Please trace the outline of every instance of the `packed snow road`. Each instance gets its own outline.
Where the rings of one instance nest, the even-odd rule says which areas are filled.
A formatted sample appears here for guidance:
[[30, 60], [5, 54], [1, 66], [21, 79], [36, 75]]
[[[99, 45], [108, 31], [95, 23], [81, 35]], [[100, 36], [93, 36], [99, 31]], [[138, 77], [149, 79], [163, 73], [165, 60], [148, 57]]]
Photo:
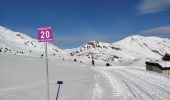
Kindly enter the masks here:
[[119, 69], [119, 67], [113, 68], [94, 68], [95, 71], [98, 72], [98, 76], [97, 74], [95, 78], [96, 80], [96, 86], [93, 93], [94, 93], [94, 95], [93, 100], [169, 100], [170, 98], [170, 80], [168, 77], [170, 76], [162, 75], [157, 73], [146, 71], [141, 69], [129, 68], [122, 68], [122, 65]]

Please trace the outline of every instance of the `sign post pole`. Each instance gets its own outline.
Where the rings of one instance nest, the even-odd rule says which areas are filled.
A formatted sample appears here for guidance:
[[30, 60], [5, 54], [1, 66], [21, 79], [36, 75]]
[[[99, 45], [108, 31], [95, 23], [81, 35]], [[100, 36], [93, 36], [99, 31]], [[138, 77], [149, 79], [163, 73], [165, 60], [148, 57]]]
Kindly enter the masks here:
[[48, 60], [47, 47], [47, 42], [45, 42], [45, 53], [46, 67], [46, 75], [47, 89], [47, 100], [51, 100], [50, 99], [49, 93], [50, 95], [49, 90], [49, 75], [48, 71], [49, 73], [48, 68]]
[[46, 76], [47, 90], [47, 100], [50, 100], [50, 95], [49, 80], [49, 76], [48, 61], [48, 55], [47, 51], [48, 53], [47, 48], [47, 42], [52, 41], [53, 40], [51, 27], [41, 27], [37, 29], [38, 31], [38, 42], [45, 42], [45, 60], [46, 72]]

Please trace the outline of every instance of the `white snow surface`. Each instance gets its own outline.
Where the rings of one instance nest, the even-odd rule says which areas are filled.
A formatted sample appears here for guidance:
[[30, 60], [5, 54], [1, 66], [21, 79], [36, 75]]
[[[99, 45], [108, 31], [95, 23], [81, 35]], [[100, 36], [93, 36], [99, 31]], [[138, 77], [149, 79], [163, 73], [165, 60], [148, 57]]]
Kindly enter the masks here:
[[[41, 58], [37, 58], [21, 56], [2, 54], [0, 54], [0, 100], [47, 100], [46, 87], [46, 72], [45, 59]], [[63, 85], [61, 85], [60, 92], [58, 100], [92, 100], [93, 90], [94, 85], [95, 81], [93, 77], [95, 73], [93, 70], [86, 66], [77, 62], [69, 61], [65, 61], [54, 59], [49, 59], [49, 63], [50, 95], [50, 100], [56, 100], [57, 90], [58, 88], [57, 81], [64, 81]]]
[[170, 84], [169, 86], [170, 81], [169, 76], [163, 75], [157, 73], [146, 71], [141, 69], [137, 69], [129, 66], [128, 67], [116, 66], [118, 67], [113, 67], [105, 68], [107, 67], [99, 68], [94, 68], [98, 74], [98, 76], [96, 80], [98, 81], [98, 86], [102, 92], [102, 96], [98, 96], [101, 98], [97, 98], [93, 100], [168, 100], [170, 99], [169, 94], [170, 96]]
[[[60, 89], [59, 100], [169, 100], [170, 90], [170, 76], [153, 72], [147, 71], [142, 67], [142, 68], [137, 65], [135, 66], [120, 66], [104, 67], [98, 66], [92, 67], [92, 66], [69, 60], [64, 60], [54, 59], [50, 58], [49, 61], [49, 66], [50, 88], [50, 100], [55, 100], [57, 92], [58, 86], [56, 83], [59, 79], [64, 82]], [[47, 100], [46, 89], [46, 70], [45, 63], [43, 58], [37, 58], [21, 56], [2, 54], [0, 54], [0, 100]]]
[[[57, 92], [58, 86], [56, 83], [60, 80], [64, 82], [61, 88], [59, 96], [59, 100], [169, 100], [170, 90], [170, 76], [158, 73], [145, 70], [145, 60], [154, 61], [161, 60], [162, 56], [166, 53], [170, 53], [170, 40], [157, 37], [147, 37], [136, 35], [135, 36], [131, 36], [117, 42], [113, 43], [107, 43], [96, 41], [90, 41], [78, 48], [63, 50], [60, 49], [50, 43], [48, 45], [49, 68], [50, 90], [50, 100], [55, 100]], [[40, 59], [41, 54], [44, 54], [44, 44], [37, 42], [37, 40], [30, 37], [22, 33], [18, 32], [14, 32], [11, 30], [0, 26], [0, 100], [47, 100], [46, 89], [46, 73], [45, 60], [42, 56]], [[93, 58], [95, 62], [95, 66], [91, 66], [91, 59]], [[112, 66], [108, 67], [104, 66], [106, 62], [111, 63]], [[72, 60], [76, 59], [76, 61]]]

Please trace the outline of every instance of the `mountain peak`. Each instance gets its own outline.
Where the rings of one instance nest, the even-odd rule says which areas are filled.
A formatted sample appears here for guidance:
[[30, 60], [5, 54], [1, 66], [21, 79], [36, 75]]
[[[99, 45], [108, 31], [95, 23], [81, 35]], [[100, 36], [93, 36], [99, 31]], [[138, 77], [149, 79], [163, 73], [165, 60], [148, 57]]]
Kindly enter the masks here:
[[114, 43], [108, 43], [97, 41], [90, 41], [86, 43], [80, 47], [75, 49], [70, 50], [71, 57], [72, 56], [77, 56], [81, 57], [85, 56], [89, 58], [93, 58], [104, 61], [124, 61], [142, 59], [150, 58], [151, 59], [160, 59], [167, 51], [169, 54], [170, 48], [170, 40], [162, 38], [151, 36], [153, 37], [147, 36], [147, 37], [139, 35], [135, 35], [127, 37], [126, 38]]

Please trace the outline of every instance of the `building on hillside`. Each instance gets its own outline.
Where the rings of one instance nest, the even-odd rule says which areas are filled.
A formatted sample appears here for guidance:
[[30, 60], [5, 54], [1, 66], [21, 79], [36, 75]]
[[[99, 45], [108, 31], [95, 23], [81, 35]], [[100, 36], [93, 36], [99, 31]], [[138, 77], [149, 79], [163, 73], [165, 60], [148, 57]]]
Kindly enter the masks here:
[[[156, 72], [170, 75], [170, 62], [167, 62], [165, 66], [164, 62], [147, 62], [145, 63], [146, 65], [146, 70], [152, 71]], [[167, 68], [167, 66], [168, 66], [168, 67]]]
[[166, 53], [162, 58], [163, 61], [152, 62], [148, 62], [147, 60], [146, 64], [146, 70], [153, 71], [160, 73], [166, 74], [170, 75], [170, 54]]

